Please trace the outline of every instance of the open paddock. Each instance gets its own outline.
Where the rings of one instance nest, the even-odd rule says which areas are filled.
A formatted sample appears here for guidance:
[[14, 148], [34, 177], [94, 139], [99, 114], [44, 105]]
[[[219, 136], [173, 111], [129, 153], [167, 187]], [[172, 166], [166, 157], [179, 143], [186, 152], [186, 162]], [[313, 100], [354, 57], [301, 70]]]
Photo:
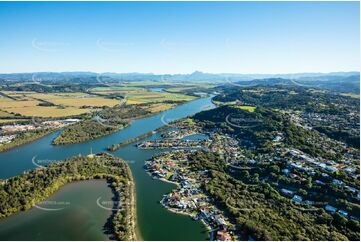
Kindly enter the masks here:
[[9, 100], [7, 101], [1, 101], [0, 104], [0, 109], [7, 110], [7, 109], [16, 108], [28, 108], [33, 107], [39, 104], [41, 102], [33, 100], [31, 101], [19, 101]]
[[52, 99], [51, 102], [56, 105], [66, 106], [71, 107], [79, 107], [86, 106], [99, 107], [106, 106], [111, 107], [121, 103], [121, 101], [113, 99], [109, 99], [100, 97], [92, 97], [86, 98], [70, 98], [56, 99]]
[[64, 117], [78, 115], [92, 111], [92, 109], [81, 109], [73, 107], [60, 108], [55, 106], [48, 107], [42, 106], [32, 106], [31, 108], [27, 107], [3, 108], [8, 112], [10, 112], [19, 114], [23, 116], [32, 117], [34, 116], [39, 117]]
[[160, 102], [169, 101], [184, 101], [184, 102], [193, 100], [196, 98], [195, 97], [182, 94], [176, 94], [164, 92], [154, 92], [143, 90], [141, 91], [136, 91], [128, 92], [127, 95], [127, 101], [135, 103], [135, 102], [140, 103]]
[[19, 122], [28, 121], [30, 120], [28, 119], [0, 119], [0, 124], [10, 124]]

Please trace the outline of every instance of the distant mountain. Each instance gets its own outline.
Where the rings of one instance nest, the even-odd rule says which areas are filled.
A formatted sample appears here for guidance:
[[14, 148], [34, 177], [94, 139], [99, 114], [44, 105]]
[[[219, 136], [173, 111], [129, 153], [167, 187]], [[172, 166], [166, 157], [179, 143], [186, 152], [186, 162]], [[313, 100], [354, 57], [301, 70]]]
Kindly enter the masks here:
[[106, 73], [84, 72], [44, 72], [26, 73], [0, 74], [0, 83], [16, 81], [25, 82], [41, 82], [54, 84], [55, 83], [86, 83], [90, 84], [105, 80], [107, 83], [126, 81], [146, 81], [169, 82], [211, 82], [220, 84], [253, 85], [301, 85], [319, 87], [331, 89], [342, 88], [339, 90], [346, 91], [359, 92], [360, 72], [344, 72], [322, 73], [307, 73], [285, 74], [241, 74], [225, 73], [215, 74], [196, 71], [189, 74], [164, 74], [142, 73]]
[[358, 74], [349, 76], [337, 75], [333, 75], [311, 76], [313, 77], [306, 76], [292, 79], [276, 78], [255, 79], [250, 81], [231, 82], [224, 85], [233, 86], [245, 87], [263, 85], [282, 85], [297, 86], [319, 88], [326, 89], [339, 92], [345, 92], [360, 93], [360, 75]]

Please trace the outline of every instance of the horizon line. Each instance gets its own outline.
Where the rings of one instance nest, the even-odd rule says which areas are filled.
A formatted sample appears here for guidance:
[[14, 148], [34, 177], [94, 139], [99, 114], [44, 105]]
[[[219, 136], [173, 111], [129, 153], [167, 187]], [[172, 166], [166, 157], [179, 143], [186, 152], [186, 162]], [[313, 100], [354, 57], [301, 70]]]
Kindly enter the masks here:
[[307, 74], [322, 74], [343, 73], [350, 73], [355, 72], [360, 73], [360, 70], [351, 70], [329, 71], [321, 71], [315, 72], [309, 71], [299, 72], [267, 73], [253, 73], [231, 72], [205, 72], [197, 70], [196, 70], [192, 72], [166, 73], [143, 72], [125, 72], [103, 71], [105, 72], [89, 71], [80, 70], [78, 71], [38, 71], [28, 72], [24, 71], [16, 72], [0, 72], [0, 75], [7, 74], [5, 75], [17, 74], [21, 74], [44, 73], [83, 73], [106, 74], [134, 74], [157, 75], [190, 75], [196, 73], [208, 74], [215, 75], [284, 75]]

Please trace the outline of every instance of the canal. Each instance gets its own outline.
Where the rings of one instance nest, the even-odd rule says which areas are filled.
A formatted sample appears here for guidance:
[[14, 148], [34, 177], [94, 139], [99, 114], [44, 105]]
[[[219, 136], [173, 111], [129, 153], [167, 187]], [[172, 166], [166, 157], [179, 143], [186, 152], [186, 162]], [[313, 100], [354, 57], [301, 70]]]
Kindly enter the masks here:
[[[58, 131], [37, 141], [0, 154], [0, 178], [6, 178], [20, 174], [26, 170], [33, 169], [40, 164], [62, 160], [69, 157], [80, 154], [89, 154], [91, 150], [95, 153], [100, 152], [104, 152], [108, 146], [140, 135], [156, 129], [163, 126], [171, 121], [186, 117], [207, 109], [215, 107], [211, 101], [212, 96], [195, 100], [158, 114], [153, 116], [133, 121], [131, 125], [124, 129], [110, 135], [91, 141], [85, 143], [62, 146], [55, 146], [51, 145], [52, 140], [58, 135]], [[152, 179], [143, 169], [144, 161], [150, 158], [161, 151], [157, 150], [139, 150], [132, 144], [130, 144], [113, 153], [113, 154], [127, 161], [132, 171], [135, 181], [136, 188], [137, 212], [137, 218], [138, 228], [141, 238], [145, 240], [207, 240], [208, 234], [202, 223], [198, 221], [193, 221], [190, 217], [169, 212], [159, 204], [162, 196], [173, 189], [174, 185], [167, 183]], [[31, 220], [32, 222], [27, 225], [31, 227], [24, 231], [22, 221], [34, 216], [30, 214], [32, 210], [15, 215], [2, 221], [1, 227], [8, 226], [7, 223], [11, 224], [12, 233], [23, 233], [25, 238], [29, 240], [36, 240], [38, 235], [32, 227], [39, 223], [44, 224], [44, 231], [50, 231], [46, 226], [53, 226], [49, 223], [45, 222], [49, 219], [45, 216], [39, 216]], [[63, 221], [59, 221], [79, 228], [79, 233], [90, 233], [78, 226], [78, 222], [74, 219], [64, 217]], [[93, 226], [94, 240], [104, 235], [104, 230], [102, 226]], [[6, 230], [0, 230], [0, 239], [7, 238], [12, 239], [6, 236]], [[156, 134], [145, 139], [159, 139], [161, 134]], [[71, 231], [67, 239], [72, 240], [79, 240], [78, 236], [71, 236]], [[54, 231], [50, 232], [54, 234], [54, 239], [59, 232], [59, 238], [62, 238], [60, 232]], [[80, 197], [79, 204], [86, 200]], [[77, 212], [74, 211], [72, 216], [77, 217]], [[59, 211], [59, 213], [65, 213], [66, 209]], [[105, 224], [106, 220], [98, 218]], [[103, 210], [104, 214], [110, 211]], [[108, 188], [104, 184], [104, 190]], [[86, 190], [92, 189], [90, 188], [83, 188]]]

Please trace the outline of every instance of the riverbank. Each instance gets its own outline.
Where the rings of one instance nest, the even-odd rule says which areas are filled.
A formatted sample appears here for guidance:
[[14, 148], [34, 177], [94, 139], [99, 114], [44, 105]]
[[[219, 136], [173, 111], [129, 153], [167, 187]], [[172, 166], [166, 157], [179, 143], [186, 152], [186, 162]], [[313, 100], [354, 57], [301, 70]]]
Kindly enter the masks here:
[[133, 121], [153, 116], [162, 112], [173, 109], [185, 103], [186, 102], [179, 102], [175, 103], [167, 103], [163, 104], [162, 108], [154, 109], [154, 104], [136, 104], [102, 110], [94, 117], [90, 116], [82, 121], [68, 127], [57, 137], [53, 140], [53, 145], [66, 145], [87, 142], [93, 140], [112, 134], [128, 127]]
[[134, 138], [126, 140], [126, 141], [118, 143], [119, 144], [114, 144], [108, 147], [107, 150], [110, 151], [115, 151], [131, 143], [137, 142], [142, 139], [149, 137], [157, 133], [161, 132], [170, 128], [166, 125], [164, 126], [159, 128], [153, 131], [148, 132], [144, 134]]
[[146, 162], [144, 166], [148, 174], [159, 180], [176, 184], [177, 188], [162, 197], [160, 204], [172, 212], [189, 216], [195, 220], [201, 220], [205, 225], [209, 233], [209, 238], [214, 238], [213, 232], [217, 232], [216, 238], [222, 240], [223, 237], [227, 240], [231, 238], [233, 231], [228, 229], [232, 225], [223, 212], [216, 207], [212, 200], [204, 190], [202, 183], [210, 178], [208, 176], [208, 171], [197, 172], [193, 169], [191, 160], [190, 158], [195, 151], [185, 152], [187, 151], [173, 151], [159, 154]]
[[[180, 210], [180, 209], [173, 208], [165, 204], [162, 199], [159, 203], [166, 209], [171, 212], [174, 213], [182, 215], [191, 217], [192, 219], [197, 220], [197, 217], [192, 214], [192, 213]], [[180, 187], [181, 189], [181, 185], [179, 182], [171, 181], [167, 179], [163, 178], [153, 177], [155, 179], [162, 181], [162, 182], [171, 184], [176, 186], [178, 190]], [[212, 227], [205, 221], [202, 219], [200, 219], [200, 220], [203, 224], [208, 232], [210, 232], [212, 231]], [[148, 172], [146, 173], [150, 176], [152, 176], [150, 172]]]
[[39, 130], [25, 133], [21, 134], [9, 143], [3, 144], [0, 145], [0, 153], [3, 152], [8, 151], [10, 150], [26, 144], [28, 144], [48, 135], [60, 129], [45, 129], [43, 130]]
[[[161, 205], [169, 211], [174, 213], [186, 216], [188, 216], [194, 220], [200, 220], [203, 224], [208, 232], [211, 233], [213, 230], [210, 224], [206, 221], [203, 219], [199, 219], [198, 215], [194, 212], [193, 213], [191, 212], [185, 211], [181, 209], [173, 208], [169, 206], [164, 202], [164, 197], [160, 202]], [[155, 178], [163, 182], [172, 184], [177, 186], [178, 189], [182, 187], [181, 186], [180, 183], [176, 182], [170, 181], [164, 178]], [[211, 234], [209, 234], [209, 238], [211, 238]], [[149, 172], [147, 173], [150, 175], [151, 175]]]
[[[205, 228], [201, 221], [192, 221], [189, 217], [177, 215], [163, 208], [159, 203], [162, 195], [171, 191], [174, 187], [169, 184], [153, 180], [144, 172], [143, 165], [144, 161], [150, 158], [157, 151], [149, 150], [138, 150], [134, 145], [128, 145], [113, 153], [117, 156], [127, 161], [132, 171], [135, 180], [137, 205], [136, 211], [137, 215], [137, 229], [142, 236], [138, 239], [151, 240], [186, 240], [206, 240]], [[136, 120], [127, 128], [104, 137], [84, 143], [62, 146], [55, 146], [51, 145], [52, 140], [57, 136], [57, 132], [48, 136], [30, 145], [24, 146], [12, 151], [0, 154], [0, 177], [6, 179], [21, 174], [25, 171], [35, 168], [30, 158], [37, 155], [40, 165], [42, 161], [57, 161], [81, 154], [88, 154], [92, 148], [93, 153], [103, 152], [105, 148], [118, 141], [130, 139], [164, 126], [163, 117], [167, 120], [178, 120], [194, 114], [202, 110], [204, 106], [211, 105], [209, 96], [208, 98], [198, 99], [176, 107], [171, 110], [144, 119]], [[29, 223], [26, 232], [18, 226], [11, 231], [18, 234], [22, 233], [30, 238], [34, 237], [32, 230], [36, 228], [36, 224]], [[52, 231], [53, 226], [50, 224], [43, 224], [43, 230]], [[73, 220], [67, 222], [76, 227]], [[81, 226], [78, 230], [87, 233]], [[187, 233], [180, 232], [180, 228], [187, 231]], [[22, 219], [20, 216], [17, 223], [21, 223]], [[5, 224], [10, 226], [10, 223], [6, 222]], [[74, 217], [78, 214], [74, 212]], [[158, 137], [159, 133], [154, 135]]]
[[35, 206], [48, 198], [55, 193], [66, 184], [76, 181], [96, 179], [106, 179], [113, 191], [115, 196], [119, 201], [112, 215], [112, 230], [118, 240], [136, 240], [136, 222], [134, 181], [129, 167], [125, 162], [108, 154], [97, 154], [99, 155], [78, 156], [62, 162], [53, 163], [47, 167], [41, 168], [1, 181], [0, 193], [1, 195], [0, 214], [0, 218], [4, 218], [21, 211], [27, 210]]

